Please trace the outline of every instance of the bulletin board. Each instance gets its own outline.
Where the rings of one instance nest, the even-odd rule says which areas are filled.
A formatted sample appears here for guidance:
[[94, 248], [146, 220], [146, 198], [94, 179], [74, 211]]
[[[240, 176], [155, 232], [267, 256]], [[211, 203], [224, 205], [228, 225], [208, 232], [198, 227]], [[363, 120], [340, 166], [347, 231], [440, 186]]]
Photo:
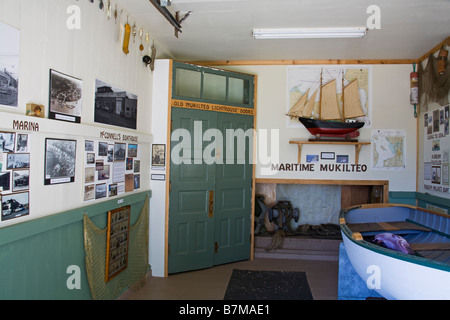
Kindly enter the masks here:
[[449, 162], [450, 146], [449, 123], [449, 105], [435, 109], [428, 112], [424, 113], [424, 148], [423, 152], [424, 186], [425, 192], [429, 192], [442, 197], [450, 198], [450, 189]]

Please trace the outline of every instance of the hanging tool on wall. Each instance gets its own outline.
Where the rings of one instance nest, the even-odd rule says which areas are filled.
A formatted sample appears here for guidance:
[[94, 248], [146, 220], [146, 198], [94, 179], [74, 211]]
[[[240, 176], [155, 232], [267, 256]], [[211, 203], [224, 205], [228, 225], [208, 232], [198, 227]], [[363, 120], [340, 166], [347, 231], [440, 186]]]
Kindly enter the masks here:
[[416, 72], [416, 63], [413, 63], [413, 71], [410, 75], [410, 104], [414, 105], [414, 117], [418, 118], [417, 117], [417, 105], [419, 102], [419, 79], [418, 72]]
[[123, 45], [123, 52], [126, 54], [130, 53], [129, 52], [129, 44], [131, 33], [131, 27], [128, 22], [125, 25], [125, 29]]

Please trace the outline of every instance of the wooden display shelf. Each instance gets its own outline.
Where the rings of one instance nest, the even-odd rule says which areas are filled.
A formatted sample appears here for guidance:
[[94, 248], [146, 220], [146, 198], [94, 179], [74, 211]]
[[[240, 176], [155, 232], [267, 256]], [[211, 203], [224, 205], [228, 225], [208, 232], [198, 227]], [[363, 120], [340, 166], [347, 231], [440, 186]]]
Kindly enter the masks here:
[[329, 141], [291, 141], [288, 143], [293, 144], [297, 144], [298, 146], [298, 163], [302, 162], [301, 161], [301, 153], [302, 145], [305, 144], [329, 144], [348, 145], [354, 145], [355, 147], [355, 163], [358, 164], [359, 159], [359, 155], [362, 145], [367, 145], [371, 143], [369, 142], [347, 141], [331, 141], [327, 140]]

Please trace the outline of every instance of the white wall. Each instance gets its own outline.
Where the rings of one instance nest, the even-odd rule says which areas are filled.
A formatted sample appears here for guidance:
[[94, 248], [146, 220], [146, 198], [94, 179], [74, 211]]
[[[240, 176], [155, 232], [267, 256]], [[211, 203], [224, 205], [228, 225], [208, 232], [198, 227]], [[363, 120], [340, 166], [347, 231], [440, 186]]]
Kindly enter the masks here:
[[[389, 191], [416, 191], [416, 120], [414, 116], [413, 107], [409, 102], [409, 75], [412, 70], [412, 65], [372, 65], [372, 128], [361, 128], [359, 141], [371, 141], [372, 129], [406, 129], [406, 169], [397, 171], [387, 171], [371, 170], [371, 147], [363, 146], [360, 153], [359, 164], [367, 164], [368, 170], [362, 173], [308, 171], [298, 172], [286, 172], [280, 171], [275, 175], [266, 176], [261, 172], [262, 164], [257, 164], [256, 178], [314, 179], [361, 180], [389, 180]], [[305, 128], [288, 128], [286, 119], [288, 91], [287, 86], [287, 66], [282, 65], [262, 66], [250, 66], [240, 66], [226, 67], [226, 69], [257, 75], [257, 129], [279, 129], [279, 139], [278, 144], [280, 156], [278, 163], [297, 163], [297, 145], [288, 144], [290, 140], [302, 140], [307, 141], [310, 135]], [[305, 145], [302, 149], [302, 163], [306, 163], [306, 154], [318, 154], [322, 151], [326, 151], [349, 155], [349, 163], [354, 163], [354, 146], [325, 145]]]
[[[31, 135], [30, 216], [0, 222], [1, 227], [94, 203], [83, 201], [84, 138], [101, 140], [100, 135], [101, 131], [137, 136], [138, 140], [141, 164], [141, 191], [150, 190], [149, 172], [151, 135], [152, 71], [142, 63], [141, 53], [138, 49], [138, 42], [130, 47], [130, 52], [127, 56], [122, 52], [123, 26], [126, 16], [121, 16], [121, 22], [107, 19], [105, 12], [98, 9], [98, 2], [61, 0], [0, 0], [0, 21], [20, 30], [20, 67], [18, 108], [0, 107], [0, 130], [12, 131], [12, 120], [39, 122], [39, 132], [25, 132]], [[26, 104], [30, 102], [44, 105], [48, 116], [49, 69], [53, 69], [83, 80], [82, 124], [75, 124], [54, 120], [33, 118], [25, 116]], [[119, 127], [94, 123], [94, 106], [95, 82], [97, 78], [122, 88], [138, 96], [138, 113], [137, 130], [130, 130]], [[75, 182], [61, 185], [44, 186], [44, 145], [46, 137], [77, 139], [77, 157]], [[77, 5], [81, 10], [81, 30], [69, 30], [66, 23], [69, 16], [66, 11], [69, 5]], [[132, 25], [135, 20], [130, 15], [129, 20]]]

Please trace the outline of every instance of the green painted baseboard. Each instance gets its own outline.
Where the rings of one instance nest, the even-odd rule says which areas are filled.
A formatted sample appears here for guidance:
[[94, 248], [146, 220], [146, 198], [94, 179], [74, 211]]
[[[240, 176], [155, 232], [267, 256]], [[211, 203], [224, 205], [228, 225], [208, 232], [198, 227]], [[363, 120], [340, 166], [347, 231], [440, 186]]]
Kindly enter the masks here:
[[[87, 300], [92, 298], [90, 292], [86, 273], [85, 264], [83, 217], [85, 212], [99, 229], [105, 229], [107, 222], [107, 211], [127, 205], [131, 206], [131, 225], [136, 221], [145, 203], [146, 197], [151, 198], [151, 191], [139, 193], [116, 198], [112, 200], [86, 206], [41, 218], [21, 223], [0, 229], [0, 300], [6, 300], [10, 299], [21, 300]], [[80, 271], [80, 288], [68, 289], [67, 281], [75, 273], [67, 269], [71, 266], [77, 266]]]

